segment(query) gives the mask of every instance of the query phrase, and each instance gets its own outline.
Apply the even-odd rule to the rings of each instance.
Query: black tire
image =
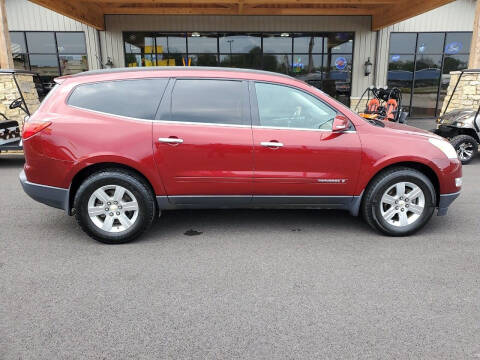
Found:
[[[473,160],[476,155],[478,151],[478,147],[479,145],[475,138],[469,135],[459,135],[452,138],[451,143],[457,152],[457,154],[462,164],[467,164]],[[469,149],[474,150],[471,156],[466,155],[461,155],[459,152],[462,145]]]
[[[396,167],[384,171],[379,174],[371,181],[366,190],[362,203],[362,214],[366,222],[373,228],[389,236],[407,236],[421,229],[429,220],[432,216],[436,207],[436,191],[429,178],[417,170],[405,167]],[[423,192],[425,200],[425,205],[423,211],[416,221],[406,226],[395,226],[387,222],[382,216],[380,207],[383,194],[392,186],[400,182],[408,182],[418,186]]]
[[[106,170],[92,174],[81,184],[75,195],[74,204],[76,220],[84,231],[91,237],[100,242],[108,244],[120,244],[129,242],[134,240],[149,229],[157,215],[157,208],[154,195],[148,184],[142,179],[133,173],[120,169],[106,169]],[[91,195],[98,189],[110,185],[115,185],[120,186],[128,190],[135,197],[138,204],[138,214],[135,221],[131,227],[119,232],[111,232],[105,231],[95,225],[88,213],[88,203]]]

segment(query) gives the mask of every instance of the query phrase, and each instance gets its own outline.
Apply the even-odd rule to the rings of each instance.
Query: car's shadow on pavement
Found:
[[[243,209],[239,210],[184,210],[164,211],[160,217],[153,225],[150,231],[142,237],[143,241],[149,241],[161,239],[166,240],[180,236],[198,236],[207,237],[212,235],[226,237],[247,235],[252,237],[273,236],[293,236],[315,232],[320,235],[337,236],[341,234],[359,236],[367,234],[373,231],[360,217],[353,217],[348,212],[335,210],[274,210]]]

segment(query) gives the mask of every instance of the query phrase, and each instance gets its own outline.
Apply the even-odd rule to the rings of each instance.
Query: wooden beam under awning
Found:
[[[441,6],[455,0],[29,0],[35,3],[46,7],[59,13],[99,29],[104,29],[104,15],[115,14],[127,14],[131,15],[148,14],[204,15],[319,15],[363,15],[372,17],[372,30],[377,30]]]
[[[47,8],[60,14],[71,18],[87,25],[89,25],[99,30],[105,30],[104,14],[103,10],[96,4],[100,2],[95,3],[87,2],[80,0],[29,0],[32,2]]]

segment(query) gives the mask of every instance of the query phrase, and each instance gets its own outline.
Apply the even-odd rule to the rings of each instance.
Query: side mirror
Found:
[[[342,115],[337,115],[334,119],[332,129],[333,132],[341,132],[347,130],[349,126],[349,119]]]

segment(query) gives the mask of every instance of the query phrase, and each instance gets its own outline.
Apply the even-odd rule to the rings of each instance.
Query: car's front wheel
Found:
[[[101,242],[111,244],[118,244],[132,241],[138,237],[150,227],[156,215],[155,197],[147,184],[139,177],[132,173],[117,168],[96,173],[87,178],[80,186],[75,196],[74,203],[76,218],[83,230],[91,237]]]
[[[417,231],[425,225],[431,217],[435,209],[436,193],[431,181],[422,173],[414,169],[406,168],[392,168],[391,169],[378,174],[367,188],[362,204],[362,209],[363,215],[368,224],[374,228],[390,236],[404,236],[409,235]]]

